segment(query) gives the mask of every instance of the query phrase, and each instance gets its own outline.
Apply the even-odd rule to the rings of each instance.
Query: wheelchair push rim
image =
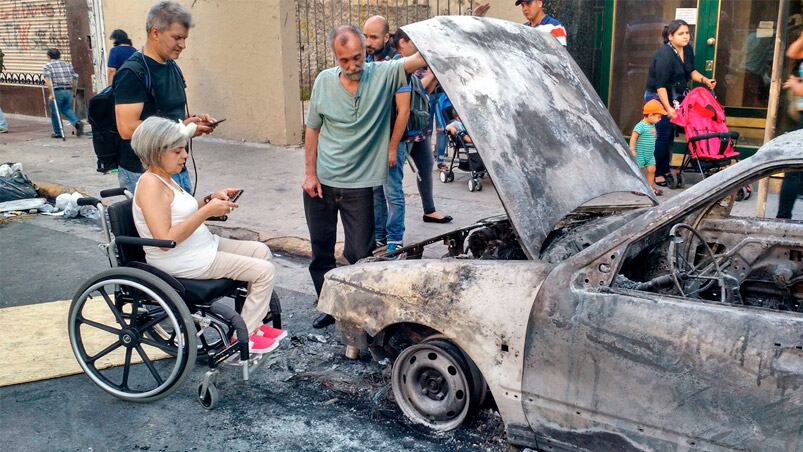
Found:
[[[190,374],[197,353],[195,327],[190,313],[177,293],[162,280],[144,271],[128,268],[115,268],[99,274],[79,289],[71,304],[68,319],[69,336],[73,352],[81,368],[91,380],[105,391],[124,400],[146,402],[157,400],[170,394],[182,384]],[[166,325],[178,333],[174,346],[153,340],[153,330],[160,325]],[[124,352],[123,364],[111,366],[101,360],[114,352]],[[87,338],[89,343],[101,351],[87,350]],[[163,356],[155,356],[154,351],[161,351]],[[134,363],[135,356],[141,363]]]

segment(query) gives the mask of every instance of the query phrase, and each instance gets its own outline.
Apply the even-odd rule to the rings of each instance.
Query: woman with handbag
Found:
[[[690,44],[690,29],[688,23],[682,20],[674,20],[664,27],[662,35],[664,44],[656,53],[650,66],[644,97],[644,103],[656,98],[668,113],[656,126],[657,135],[655,149],[656,171],[655,184],[666,186],[666,178],[669,174],[670,152],[675,133],[674,125],[670,121],[675,115],[675,109],[679,106],[688,90],[688,84],[690,80],[703,84],[713,90],[717,82],[704,76],[694,68],[694,53]]]

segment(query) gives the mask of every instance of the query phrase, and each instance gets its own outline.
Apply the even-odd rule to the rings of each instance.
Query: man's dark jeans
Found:
[[[320,295],[325,274],[336,267],[334,251],[337,235],[338,211],[342,220],[345,238],[344,256],[351,265],[361,259],[371,255],[374,247],[374,222],[373,187],[349,189],[322,185],[323,198],[313,198],[303,192],[304,209],[311,241],[312,259],[309,269],[317,294]]]
[[[803,173],[799,172],[788,172],[784,174],[779,197],[779,206],[776,218],[783,219],[791,219],[795,202],[801,193],[802,184],[801,178],[803,177]]]

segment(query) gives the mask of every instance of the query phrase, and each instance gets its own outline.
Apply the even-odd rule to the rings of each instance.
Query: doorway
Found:
[[[609,6],[611,19],[610,58],[608,64],[609,82],[601,86],[603,99],[607,101],[609,110],[624,134],[629,136],[634,125],[641,120],[641,108],[649,67],[655,53],[663,43],[661,36],[662,28],[675,18],[682,18],[690,24],[696,69],[707,77],[719,81],[714,93],[725,109],[729,130],[740,132],[739,148],[748,151],[762,145],[769,101],[770,79],[780,0],[668,0],[660,2],[644,2],[640,0],[616,0]]]

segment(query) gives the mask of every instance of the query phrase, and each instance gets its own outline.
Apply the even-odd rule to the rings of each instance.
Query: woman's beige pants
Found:
[[[241,314],[250,334],[255,333],[269,309],[269,303],[274,285],[276,271],[274,265],[270,262],[272,255],[268,246],[261,242],[253,241],[234,240],[220,237],[218,251],[214,260],[209,268],[196,279],[217,279],[226,278],[248,282],[248,293]]]

